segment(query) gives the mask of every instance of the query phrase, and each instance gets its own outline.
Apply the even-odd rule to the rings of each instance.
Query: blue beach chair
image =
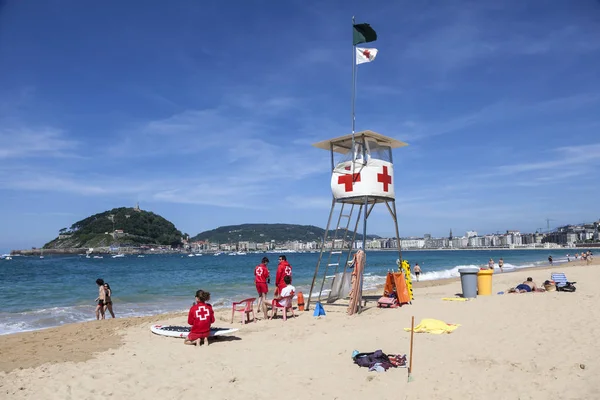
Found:
[[[577,282],[569,282],[566,277],[567,276],[563,273],[552,273],[551,275],[551,279],[555,282],[556,288],[557,291],[574,292],[576,288],[575,288],[574,284]]]

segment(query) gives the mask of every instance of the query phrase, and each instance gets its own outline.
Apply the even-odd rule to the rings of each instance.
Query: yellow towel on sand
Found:
[[[419,333],[429,333],[436,334],[451,333],[461,325],[459,324],[447,324],[442,321],[434,319],[424,319],[414,328],[414,332]],[[411,328],[405,328],[405,331],[411,332]]]
[[[442,300],[447,301],[469,301],[469,298],[455,297],[448,297],[446,298],[442,298]]]

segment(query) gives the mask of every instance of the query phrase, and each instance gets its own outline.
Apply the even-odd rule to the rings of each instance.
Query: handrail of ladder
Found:
[[[341,219],[344,215],[344,210],[347,203],[343,203],[337,220],[336,228],[335,232],[333,236],[332,246],[329,252],[327,262],[325,266],[325,270],[319,292],[318,301],[320,301],[324,285],[327,275],[328,270],[331,263],[331,259],[333,251],[335,251],[335,243],[338,238],[339,228],[340,223]],[[352,214],[353,204],[350,213],[348,216],[348,220],[352,219],[351,218]],[[342,246],[343,248],[343,243]]]
[[[340,214],[338,218],[338,224],[336,228],[336,238],[332,244],[332,247],[329,253],[328,261],[326,265],[325,273],[324,273],[319,293],[321,294],[323,290],[324,285],[329,267],[335,265],[334,275],[337,273],[344,249],[344,246],[347,236],[354,209],[354,204],[350,204],[350,210],[348,214],[344,215],[343,212],[346,203],[342,203],[342,209],[340,210]],[[347,217],[346,225],[344,231],[342,238],[342,247],[339,251],[335,249],[335,240],[337,240],[337,235],[339,231],[341,219],[343,217]],[[332,263],[331,260],[333,254],[337,254],[337,263]]]
[[[324,249],[325,247],[325,243],[329,234],[329,228],[331,223],[331,219],[333,215],[333,210],[334,212],[336,202],[335,198],[332,198],[332,204],[327,224],[321,245],[321,249],[317,263],[311,285],[306,306],[306,310],[309,310],[312,294],[312,293],[322,258]]]

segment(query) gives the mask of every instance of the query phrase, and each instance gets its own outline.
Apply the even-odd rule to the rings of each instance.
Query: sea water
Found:
[[[0,335],[39,329],[95,319],[94,311],[98,288],[94,280],[101,278],[111,286],[114,311],[118,317],[153,315],[167,312],[188,310],[192,303],[196,289],[202,289],[211,292],[211,302],[215,308],[229,307],[232,301],[256,296],[253,272],[262,257],[267,256],[271,261],[269,268],[272,276],[270,290],[274,289],[273,283],[277,265],[278,254],[257,253],[245,255],[208,255],[189,257],[185,255],[148,255],[144,257],[128,256],[121,258],[87,258],[83,256],[60,256],[48,255],[43,258],[18,256],[10,260],[0,260]],[[565,262],[568,250],[510,250],[403,251],[403,257],[413,265],[418,262],[422,269],[421,280],[433,280],[460,276],[457,269],[468,266],[485,266],[491,257],[497,262],[500,257],[504,259],[505,271],[546,264],[548,255],[552,255],[555,262]],[[384,283],[387,270],[396,270],[397,251],[372,251],[367,253],[367,265],[365,271],[364,290],[372,289]],[[286,255],[293,268],[293,283],[297,290],[308,294],[319,253],[291,253]],[[322,264],[314,295],[320,287],[325,260]],[[328,277],[324,287],[326,293],[331,282]],[[327,274],[330,278],[336,270],[330,269]],[[515,277],[515,281],[523,281],[523,277]],[[347,258],[343,254],[342,263]]]

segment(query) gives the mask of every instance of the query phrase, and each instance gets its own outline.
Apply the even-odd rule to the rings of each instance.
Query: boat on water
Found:
[[[196,253],[195,256],[201,256],[204,254],[200,253]]]
[[[195,255],[190,253],[189,255],[188,253],[188,257],[194,257]]]
[[[214,256],[218,256],[223,254],[223,252],[218,252],[214,254]]]
[[[98,256],[93,256],[94,259],[103,259],[103,256],[100,256],[96,255]]]
[[[146,256],[139,254],[141,255],[136,256],[139,258],[143,258]]]
[[[126,256],[123,254],[116,254],[111,256],[113,257],[111,258],[123,258]]]

